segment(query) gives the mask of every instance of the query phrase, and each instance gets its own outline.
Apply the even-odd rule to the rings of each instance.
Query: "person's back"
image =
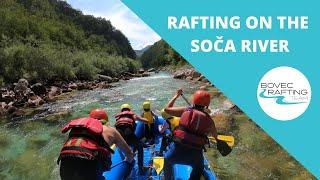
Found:
[[[152,111],[151,108],[151,103],[147,101],[143,103],[143,110],[142,117],[147,119],[148,121],[145,125],[144,130],[145,128],[145,133],[144,133],[147,140],[149,144],[153,144],[154,143],[155,135],[154,133],[155,127],[154,127],[156,116]]]
[[[108,145],[116,144],[120,149],[126,153],[127,161],[132,162],[133,158],[133,154],[129,147],[125,142],[121,136],[115,129],[101,123],[99,120],[103,120],[108,121],[108,118],[104,110],[100,109],[96,109],[90,112],[90,117],[76,119],[67,124],[62,130],[63,133],[69,132],[69,138],[64,144],[60,154],[58,162],[60,161],[60,176],[62,180],[77,179],[104,179],[102,173],[110,168],[111,164],[111,155],[114,151]]]
[[[215,129],[214,123],[210,116],[200,107],[194,106],[195,107],[190,107],[186,108],[184,112],[182,114],[180,120],[179,125],[174,131],[174,138],[176,142],[179,142],[185,145],[194,147],[195,148],[203,149],[204,145],[208,143],[208,141],[207,137],[211,132],[214,127]]]
[[[128,104],[123,104],[121,107],[121,112],[120,112],[115,115],[116,121],[115,126],[117,130],[129,145],[133,147],[134,151],[138,149],[138,160],[139,172],[143,172],[144,171],[143,164],[143,148],[142,144],[138,138],[135,134],[135,129],[136,127],[135,120],[139,120],[143,122],[147,122],[147,120],[135,114],[131,111],[131,106]]]
[[[173,137],[174,143],[171,149],[166,153],[164,170],[165,178],[170,179],[172,175],[172,167],[175,163],[179,163],[186,164],[192,166],[193,170],[190,176],[190,179],[199,179],[203,171],[204,166],[203,165],[204,161],[203,156],[203,148],[207,141],[207,135],[212,134],[215,138],[217,135],[214,123],[208,114],[203,110],[209,105],[210,101],[210,94],[205,91],[195,91],[193,98],[193,106],[189,107],[173,107],[176,99],[182,94],[182,90],[178,90],[176,94],[168,103],[167,107],[165,108],[165,112],[171,115],[180,117],[179,125],[174,129]]]

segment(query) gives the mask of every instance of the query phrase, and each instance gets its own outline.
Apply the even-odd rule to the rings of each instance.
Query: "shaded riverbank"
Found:
[[[119,111],[119,108],[122,103],[130,103],[136,113],[141,112],[142,102],[148,100],[152,102],[153,109],[158,110],[162,109],[178,88],[183,88],[187,97],[196,89],[204,85],[202,83],[176,79],[166,73],[159,73],[149,77],[137,78],[126,81],[121,81],[114,83],[114,88],[76,91],[68,96],[68,98],[59,99],[54,102],[47,103],[41,106],[41,110],[33,116],[16,121],[2,120],[0,127],[0,152],[1,156],[0,161],[0,179],[59,179],[56,161],[61,145],[66,137],[60,133],[60,128],[71,119],[87,115],[92,108],[99,107],[105,108],[110,116],[110,124],[114,124],[114,119],[112,115]],[[213,169],[220,179],[266,179],[270,178],[275,179],[290,179],[295,178],[310,179],[314,178],[304,168],[291,157],[259,128],[240,112],[233,108],[228,100],[215,88],[208,89],[213,95],[211,107],[216,112],[215,121],[221,134],[233,135],[235,138],[235,145],[232,154],[227,157],[223,157],[213,148],[208,150],[207,156]],[[185,105],[185,103],[180,97],[177,102],[177,105]]]

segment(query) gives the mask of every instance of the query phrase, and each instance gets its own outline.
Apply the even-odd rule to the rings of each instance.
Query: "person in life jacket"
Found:
[[[163,152],[165,151],[167,147],[172,141],[172,133],[179,124],[180,118],[178,117],[172,116],[164,111],[164,109],[161,110],[161,115],[166,121],[166,122],[160,129],[160,133],[164,135],[163,136],[159,153],[159,156],[163,156]]]
[[[135,134],[136,123],[134,122],[137,120],[146,123],[149,121],[145,118],[141,117],[137,115],[131,111],[131,106],[128,104],[124,104],[122,105],[121,106],[121,112],[120,112],[115,115],[116,121],[115,126],[118,131],[122,136],[127,143],[134,149],[134,153],[137,149],[138,153],[138,161],[139,173],[143,173],[144,172],[143,161],[143,146],[139,139]]]
[[[151,109],[151,103],[147,101],[143,103],[143,112],[141,116],[144,118],[145,118],[149,121],[145,124],[145,136],[148,142],[148,144],[154,144],[155,135],[154,132],[155,127],[154,126],[155,123],[153,122],[158,118],[155,114]]]
[[[211,97],[207,91],[199,90],[194,93],[192,102],[192,106],[188,107],[173,107],[176,100],[183,92],[180,88],[173,97],[168,103],[164,111],[169,114],[173,116],[180,117],[179,125],[174,129],[173,134],[173,143],[171,147],[166,154],[165,158],[165,162],[164,169],[165,179],[170,179],[172,175],[172,167],[175,163],[179,163],[189,165],[193,168],[193,170],[190,176],[190,179],[200,179],[203,173],[204,167],[203,151],[204,145],[208,143],[207,135],[211,135],[217,139],[217,133],[216,128],[214,122],[205,110],[209,106]]]
[[[111,155],[113,152],[109,145],[115,144],[119,148],[125,153],[126,157],[125,161],[132,163],[134,155],[130,148],[120,134],[116,129],[106,125],[102,125],[101,121],[108,122],[108,117],[106,113],[103,109],[95,109],[90,112],[90,116],[73,120],[63,127],[62,133],[65,133],[69,132],[69,136],[62,148],[58,160],[58,164],[60,161],[60,176],[62,180],[68,180],[81,179],[83,180],[104,179],[103,172],[109,170],[111,163]]]

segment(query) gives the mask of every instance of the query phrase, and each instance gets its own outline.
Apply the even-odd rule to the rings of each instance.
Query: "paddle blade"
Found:
[[[234,137],[233,136],[219,135],[218,134],[218,139],[223,141],[227,143],[230,147],[233,147],[234,145]],[[213,137],[209,137],[210,140],[216,142],[215,138]]]
[[[224,141],[218,139],[217,146],[218,151],[219,151],[222,156],[226,156],[231,153],[232,150],[228,144]]]
[[[110,148],[113,150],[115,150],[116,146],[114,143]]]
[[[231,147],[234,145],[234,137],[232,136],[218,135],[218,139],[224,141]]]
[[[164,157],[154,157],[153,160],[153,166],[157,173],[159,175],[162,170],[164,166]]]

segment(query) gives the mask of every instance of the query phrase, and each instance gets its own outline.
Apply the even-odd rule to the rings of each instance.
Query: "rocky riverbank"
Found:
[[[183,67],[176,69],[165,68],[163,69],[172,73],[174,78],[177,79],[184,79],[190,81],[196,82],[200,82],[203,83],[204,86],[210,87],[214,87],[214,85],[210,83],[210,81],[204,77],[201,73],[197,72],[195,69],[190,66],[183,66]]]
[[[218,98],[222,100],[223,108],[221,109],[215,109],[210,112],[210,114],[215,120],[217,127],[220,131],[225,133],[229,132],[233,123],[235,118],[238,115],[242,116],[241,115],[245,116],[241,109],[233,103],[226,97],[207,79],[200,73],[196,71],[193,67],[189,66],[185,66],[174,70],[169,67],[162,69],[163,70],[167,71],[173,74],[173,77],[177,79],[182,79],[201,84],[200,89],[204,89],[209,91],[211,94],[213,98]]]
[[[7,116],[11,118],[19,117],[25,115],[28,108],[36,108],[44,104],[49,102],[53,102],[62,97],[66,97],[68,92],[69,93],[80,90],[91,90],[99,88],[104,89],[114,87],[113,83],[117,82],[121,80],[129,80],[136,77],[143,77],[150,76],[150,72],[153,72],[153,70],[145,71],[142,68],[138,73],[134,74],[130,73],[123,73],[119,78],[102,75],[98,75],[96,80],[92,81],[84,81],[66,82],[58,81],[51,84],[46,84],[38,83],[30,84],[27,80],[22,78],[16,83],[7,85],[7,86],[0,89],[1,96],[0,97],[0,116]]]

